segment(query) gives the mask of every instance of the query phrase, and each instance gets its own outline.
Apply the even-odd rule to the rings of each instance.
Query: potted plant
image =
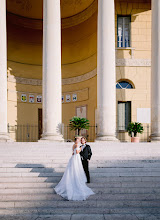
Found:
[[[70,118],[70,122],[69,124],[70,130],[74,130],[77,131],[77,135],[80,136],[81,134],[81,130],[86,129],[88,130],[90,125],[89,124],[89,120],[85,118],[82,118],[75,116],[71,119]]]
[[[137,122],[130,122],[128,126],[127,131],[129,135],[130,137],[131,135],[131,142],[139,142],[139,137],[137,137],[137,133],[141,133],[139,134],[143,133],[143,127],[141,123]]]

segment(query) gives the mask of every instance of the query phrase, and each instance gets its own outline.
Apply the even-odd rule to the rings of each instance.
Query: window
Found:
[[[117,31],[117,47],[130,47],[130,29],[131,17],[129,16],[118,16],[117,19],[117,28],[118,26]]]
[[[121,131],[126,131],[129,123],[131,122],[131,103],[130,101],[124,102],[120,102],[119,100],[118,105],[118,130]]]
[[[116,89],[133,89],[132,83],[131,85],[129,82],[125,81],[121,81],[116,84]]]

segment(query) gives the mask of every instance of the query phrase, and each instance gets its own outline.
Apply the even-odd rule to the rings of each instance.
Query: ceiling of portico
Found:
[[[43,0],[7,0],[7,11],[14,14],[29,18],[36,19],[42,19],[43,11]],[[89,7],[94,1],[95,0],[61,0],[61,17],[64,18],[70,17],[75,15],[83,11]]]

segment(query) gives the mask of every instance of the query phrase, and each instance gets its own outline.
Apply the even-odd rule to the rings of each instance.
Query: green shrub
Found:
[[[128,126],[127,131],[130,137],[131,136],[132,138],[132,134],[133,132],[135,138],[137,135],[137,133],[143,133],[143,129],[144,131],[142,124],[138,122],[130,122]]]
[[[71,119],[70,118],[70,122],[69,124],[70,130],[75,130],[75,131],[77,130],[79,136],[81,132],[81,130],[86,129],[88,130],[90,125],[89,124],[89,120],[85,118],[82,118],[75,116]]]

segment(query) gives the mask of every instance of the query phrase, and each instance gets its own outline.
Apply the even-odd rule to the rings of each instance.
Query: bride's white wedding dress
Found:
[[[79,150],[79,147],[78,147],[74,149],[74,156],[73,154],[69,161],[65,171],[61,180],[55,188],[54,188],[57,194],[61,195],[64,198],[68,200],[78,200],[76,201],[82,200],[86,200],[89,196],[94,194],[94,193],[86,184],[86,176],[84,172],[80,156],[81,155],[76,153],[76,150]]]

